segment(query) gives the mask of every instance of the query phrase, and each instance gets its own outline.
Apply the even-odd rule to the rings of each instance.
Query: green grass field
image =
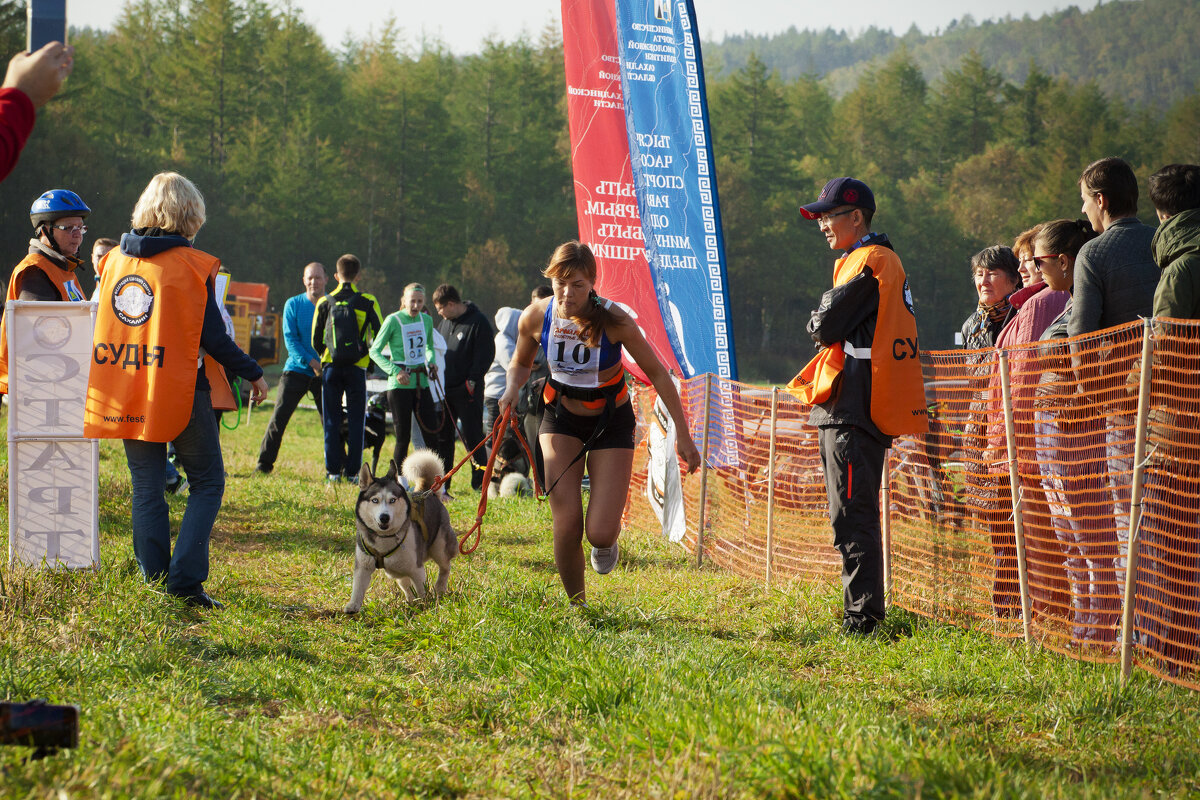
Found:
[[[350,593],[353,487],[324,484],[316,413],[297,412],[273,476],[250,475],[269,406],[236,431],[223,431],[229,482],[212,549],[211,594],[228,604],[222,613],[194,612],[141,582],[129,542],[128,474],[120,447],[102,444],[102,569],[65,573],[4,569],[0,597],[0,698],[75,703],[82,707],[80,748],[33,762],[26,748],[0,747],[0,798],[134,797],[303,798],[472,797],[632,798],[887,797],[1144,797],[1200,795],[1200,696],[1136,673],[1124,688],[1112,666],[1097,667],[895,612],[877,637],[847,639],[839,632],[840,588],[793,585],[771,590],[709,567],[697,571],[682,550],[645,531],[624,534],[621,565],[611,576],[588,576],[589,610],[569,608],[552,565],[548,509],[531,500],[493,501],[479,550],[456,560],[447,598],[408,607],[393,584],[377,576],[362,614],[352,619],[339,614]],[[460,476],[450,512],[458,527],[469,527],[477,499]],[[171,503],[176,526],[184,500]]]

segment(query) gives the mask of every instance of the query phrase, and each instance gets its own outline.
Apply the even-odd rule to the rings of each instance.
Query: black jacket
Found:
[[[879,313],[880,297],[879,281],[865,260],[860,272],[847,282],[824,293],[819,308],[813,312],[807,327],[808,332],[817,345],[828,346],[837,343],[870,350],[872,346]],[[884,444],[890,444],[891,438],[879,430],[871,418],[872,364],[870,360],[860,360],[848,352],[844,367],[832,397],[824,403],[814,406],[810,413],[809,424],[818,427],[849,425],[859,427]],[[895,250],[885,234],[874,233],[845,252],[847,256],[861,248],[877,246]]]
[[[477,391],[483,392],[482,381],[495,356],[494,332],[486,316],[471,302],[466,302],[467,309],[458,317],[452,320],[443,319],[438,325],[438,330],[447,343],[444,380],[447,391],[471,381],[475,382]]]

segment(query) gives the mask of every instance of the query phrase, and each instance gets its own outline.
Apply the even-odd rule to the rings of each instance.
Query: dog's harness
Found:
[[[402,535],[396,545],[385,553],[381,553],[375,550],[368,544],[360,531],[356,535],[356,541],[358,546],[366,553],[375,559],[375,569],[383,569],[385,559],[399,549],[406,540],[409,529],[406,525],[404,535]],[[391,536],[381,536],[378,538],[394,538],[395,534]]]
[[[428,547],[430,543],[428,528],[424,519],[424,509],[426,500],[432,492],[427,491],[413,493],[409,495],[409,510],[408,521],[417,525],[421,531],[422,538]],[[399,541],[387,552],[381,553],[372,548],[366,541],[360,529],[356,534],[356,543],[363,551],[375,559],[375,569],[384,569],[384,562],[386,558],[396,552],[406,541],[410,528],[406,526],[403,535],[399,535]],[[381,535],[377,538],[395,538],[397,534],[387,536]]]
[[[431,543],[430,537],[424,517],[425,502],[432,493],[432,489],[427,491],[415,492],[410,493],[409,516],[410,521],[414,522],[421,530],[422,537],[428,547]]]

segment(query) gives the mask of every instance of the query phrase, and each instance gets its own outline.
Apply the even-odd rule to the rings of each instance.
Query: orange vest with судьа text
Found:
[[[200,342],[208,293],[206,283],[216,275],[221,261],[201,250],[177,246],[144,260],[113,250],[106,256],[97,298],[98,306],[85,414],[85,437],[132,439],[153,442],[169,442],[181,433],[190,421],[199,365]],[[231,396],[223,369],[206,355],[204,365],[213,393],[214,409],[220,393]]]
[[[60,299],[64,301],[83,301],[87,299],[80,287],[74,271],[61,268],[47,257],[39,253],[30,253],[15,267],[9,281],[6,302],[18,299],[22,273],[35,269],[40,270],[49,278],[59,291]],[[0,393],[8,393],[8,354],[6,322],[0,317]]]
[[[869,269],[879,286],[879,306],[870,350],[871,376],[870,417],[876,427],[887,436],[922,433],[928,431],[928,413],[919,358],[917,330],[905,273],[897,255],[887,247],[872,245],[856,249],[836,261],[833,284],[835,288],[852,280],[865,269]],[[817,354],[786,388],[788,392],[809,405],[820,404],[830,399],[840,378],[847,355],[841,343],[834,343]]]

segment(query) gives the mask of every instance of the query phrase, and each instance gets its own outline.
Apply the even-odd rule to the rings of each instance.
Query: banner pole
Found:
[[[1140,524],[1145,464],[1145,458],[1153,358],[1152,319],[1144,319],[1144,325],[1134,458],[1128,538],[1128,551],[1123,599],[1121,630],[1121,682],[1125,683],[1131,674],[1133,654],[1133,621],[1135,606],[1136,578],[1140,532]]]
[[[1018,467],[1014,417],[1011,392],[1009,359],[1007,350],[1000,350],[999,354],[1002,394],[1010,484],[1010,492],[1013,512],[1012,516],[1014,530],[1021,604],[1023,635],[1027,646],[1032,647],[1031,622],[1031,601],[1029,587]]]
[[[704,422],[702,442],[702,449],[700,503],[697,536],[697,568],[702,567],[704,551],[704,534],[707,523],[706,516],[708,471],[711,415],[712,373],[705,373],[704,414]]]
[[[779,387],[772,387],[770,430],[768,465],[768,486],[766,548],[766,562],[765,585],[768,591],[771,585],[774,545],[773,540],[776,478],[775,473],[776,443]]]

